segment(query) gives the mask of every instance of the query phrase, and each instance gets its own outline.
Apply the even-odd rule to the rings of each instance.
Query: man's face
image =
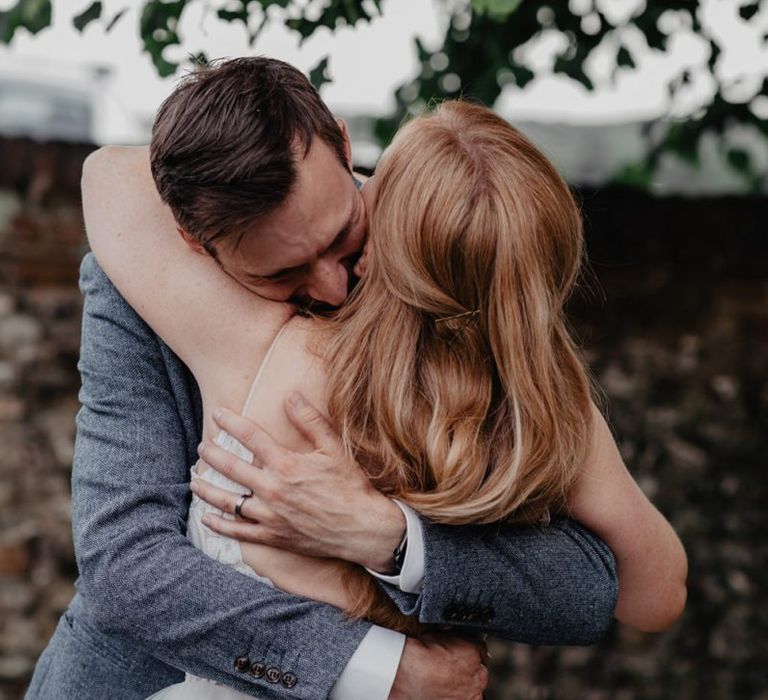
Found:
[[[236,236],[227,237],[216,244],[217,256],[222,268],[245,287],[263,297],[279,301],[292,301],[304,307],[312,301],[332,306],[339,306],[349,293],[352,279],[352,269],[363,248],[367,226],[365,201],[356,188],[350,172],[343,167],[336,154],[324,141],[316,137],[306,158],[299,162],[297,182],[287,200],[276,210],[262,219],[235,244]]]

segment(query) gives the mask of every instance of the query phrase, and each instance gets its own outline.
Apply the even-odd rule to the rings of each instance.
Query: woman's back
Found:
[[[196,370],[195,377],[201,389],[206,426],[203,439],[213,439],[218,432],[213,422],[208,420],[216,408],[225,407],[242,415],[263,427],[277,442],[289,449],[298,452],[309,452],[314,448],[289,420],[284,408],[287,397],[298,390],[322,412],[326,414],[326,375],[322,360],[313,350],[321,341],[325,332],[320,321],[293,315],[275,334],[269,345],[261,353],[251,353],[244,347],[231,358],[233,364],[209,364]],[[238,344],[237,332],[230,337],[221,339],[223,344]],[[241,320],[232,319],[234,324],[241,325]],[[257,318],[249,322],[260,323]]]

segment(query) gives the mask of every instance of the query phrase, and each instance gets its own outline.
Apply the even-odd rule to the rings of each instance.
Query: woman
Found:
[[[227,277],[211,259],[193,253],[180,240],[158,235],[152,225],[136,225],[130,238],[110,230],[109,219],[84,207],[90,242],[99,262],[125,297],[192,370],[201,388],[205,417],[204,435],[249,461],[247,450],[214,427],[212,409],[235,399],[246,414],[292,450],[313,449],[282,414],[283,399],[299,387],[313,404],[326,407],[344,440],[380,490],[413,506],[428,518],[448,524],[490,523],[505,519],[536,523],[555,511],[567,511],[601,536],[616,554],[620,583],[617,618],[645,629],[660,628],[679,615],[684,599],[685,555],[672,529],[641,493],[624,468],[608,429],[592,401],[588,375],[567,331],[563,307],[578,274],[583,247],[580,213],[565,183],[545,157],[516,130],[485,108],[460,102],[446,102],[430,114],[414,119],[399,132],[363,193],[369,214],[369,267],[350,300],[333,320],[303,318],[291,306],[258,298]],[[211,555],[290,592],[331,603],[353,615],[417,635],[417,622],[401,614],[361,568],[344,562],[311,558],[261,545],[239,543],[205,529],[200,518],[211,508],[194,498],[189,520],[190,538]],[[234,491],[238,487],[200,461],[193,470],[203,483]],[[196,342],[207,317],[226,319],[215,345]],[[194,678],[162,695],[189,697]],[[241,379],[259,365],[250,391]]]

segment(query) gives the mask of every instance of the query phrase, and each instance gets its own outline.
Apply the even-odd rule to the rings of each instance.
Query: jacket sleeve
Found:
[[[103,632],[128,639],[168,664],[262,698],[325,699],[371,625],[350,621],[334,607],[285,594],[207,557],[186,539],[189,469],[196,457],[200,420],[199,396],[188,372],[119,295],[90,254],[81,266],[81,288],[85,297],[79,368],[82,376],[73,477],[73,525],[76,555],[80,576],[77,586],[87,603],[92,622]]]
[[[517,642],[546,645],[585,645],[594,643],[604,635],[612,621],[618,593],[615,559],[605,543],[575,521],[565,518],[553,518],[548,526],[516,526],[512,525],[456,526],[438,525],[422,518],[424,553],[424,578],[420,594],[407,593],[388,583],[379,583],[404,613],[417,616],[423,622],[459,627],[487,633]]]

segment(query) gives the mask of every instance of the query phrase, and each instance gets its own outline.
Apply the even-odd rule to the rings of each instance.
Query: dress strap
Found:
[[[275,348],[287,325],[287,321],[280,329],[274,338],[263,359],[255,376],[240,414],[244,416],[247,412],[258,385],[264,373]]]

